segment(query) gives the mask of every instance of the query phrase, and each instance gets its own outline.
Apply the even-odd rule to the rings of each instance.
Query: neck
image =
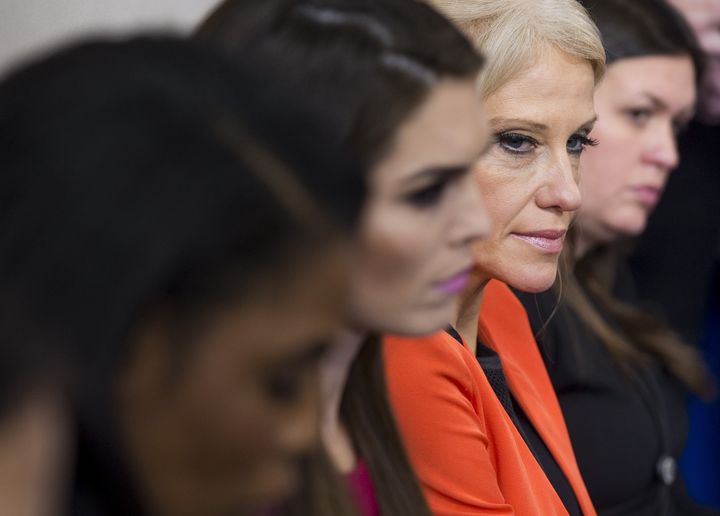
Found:
[[[351,366],[361,348],[366,335],[345,329],[338,337],[331,350],[322,362],[320,371],[323,402],[322,428],[321,429],[323,444],[332,462],[339,471],[344,473],[352,470],[355,466],[356,456],[351,439],[340,417],[341,404]]]
[[[471,286],[465,291],[460,300],[456,318],[453,322],[454,327],[472,353],[475,354],[476,350],[479,311],[481,306],[484,288],[488,281],[487,279],[479,280],[472,282]]]

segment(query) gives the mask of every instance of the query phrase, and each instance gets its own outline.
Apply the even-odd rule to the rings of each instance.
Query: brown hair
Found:
[[[683,341],[668,325],[653,315],[617,298],[613,292],[619,264],[627,253],[628,242],[618,242],[599,245],[577,260],[573,259],[579,229],[577,225],[571,228],[560,271],[565,271],[563,291],[569,305],[588,326],[604,343],[619,367],[629,374],[653,357],[694,393],[707,398],[713,395],[714,387],[705,365],[697,350]],[[580,0],[586,6],[601,32],[610,63],[627,58],[652,55],[686,55],[692,58],[697,76],[701,75],[702,61],[695,37],[685,21],[674,9],[664,3],[651,0],[637,0],[633,2],[618,0]]]
[[[482,59],[456,28],[430,7],[414,0],[266,0],[259,2],[227,0],[198,28],[197,37],[229,53],[237,59],[251,59],[271,77],[291,86],[312,109],[325,114],[333,125],[337,141],[353,150],[369,170],[380,161],[391,146],[401,125],[420,105],[442,78],[474,80],[482,67]],[[341,414],[356,448],[369,469],[381,513],[387,516],[404,515],[429,516],[430,512],[403,448],[387,398],[379,339],[372,337],[364,344],[350,371],[341,406]],[[325,457],[309,466],[303,499],[293,507],[302,514],[344,516],[353,512],[342,495],[342,482]]]
[[[571,229],[560,263],[560,280],[556,285],[565,301],[580,318],[604,343],[619,368],[633,378],[637,369],[646,366],[651,358],[658,360],[667,370],[681,381],[692,392],[707,399],[714,397],[715,389],[704,362],[697,350],[685,342],[664,322],[650,313],[620,299],[612,292],[620,262],[626,253],[626,245],[620,244],[598,246],[576,261],[572,259],[575,248],[573,242],[577,237],[577,225]]]

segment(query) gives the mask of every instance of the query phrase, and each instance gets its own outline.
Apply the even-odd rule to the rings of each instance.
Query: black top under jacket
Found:
[[[498,354],[478,339],[476,351],[476,357],[492,388],[515,426],[533,454],[550,482],[553,486],[570,516],[581,516],[582,514],[576,497],[569,482],[544,442],[522,409],[519,403],[515,402],[506,381]],[[451,327],[446,330],[462,345],[462,339],[455,329]]]

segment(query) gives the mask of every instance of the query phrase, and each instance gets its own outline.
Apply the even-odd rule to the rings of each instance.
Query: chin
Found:
[[[643,210],[637,209],[632,213],[625,213],[625,217],[617,217],[615,221],[609,223],[608,226],[614,235],[614,239],[630,238],[639,236],[643,233],[646,227],[648,218],[648,213]]]
[[[552,287],[557,276],[557,263],[553,264],[543,264],[535,267],[527,266],[522,270],[509,271],[508,274],[497,277],[498,280],[502,281],[514,289],[529,293],[538,293],[546,291]]]
[[[448,327],[454,319],[457,305],[454,303],[449,303],[445,307],[419,311],[403,318],[397,317],[390,325],[392,329],[382,332],[414,337],[426,336],[442,330]]]
[[[637,224],[629,225],[620,231],[621,236],[628,238],[636,237],[642,234],[646,228],[646,222],[644,219],[642,222]]]

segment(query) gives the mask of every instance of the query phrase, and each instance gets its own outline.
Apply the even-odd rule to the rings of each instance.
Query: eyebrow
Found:
[[[474,159],[471,163],[459,165],[434,166],[426,168],[416,173],[409,177],[403,182],[406,187],[411,187],[417,184],[426,183],[432,183],[450,180],[467,172],[474,162]]]
[[[596,123],[598,119],[598,115],[596,113],[592,118],[585,122],[586,123],[581,124],[578,130],[584,129],[595,124]]]
[[[665,110],[670,111],[669,106],[661,99],[649,92],[644,91],[640,93],[647,98],[653,105],[654,109]],[[695,115],[695,110],[693,106],[691,106],[679,112],[678,112],[675,118],[680,120],[687,121],[691,120]]]
[[[644,91],[640,94],[644,96],[653,104],[654,109],[662,109],[667,110],[668,106],[666,103],[656,96],[648,92]]]
[[[550,129],[547,125],[542,123],[516,118],[506,118],[496,117],[491,120],[491,125],[521,125],[537,131],[544,131]],[[597,115],[594,115],[593,117],[579,126],[578,130],[585,128],[593,124],[597,121]]]
[[[543,131],[548,129],[547,125],[537,122],[535,122],[518,118],[508,118],[496,117],[491,119],[491,125],[521,125],[526,126],[538,131]]]

